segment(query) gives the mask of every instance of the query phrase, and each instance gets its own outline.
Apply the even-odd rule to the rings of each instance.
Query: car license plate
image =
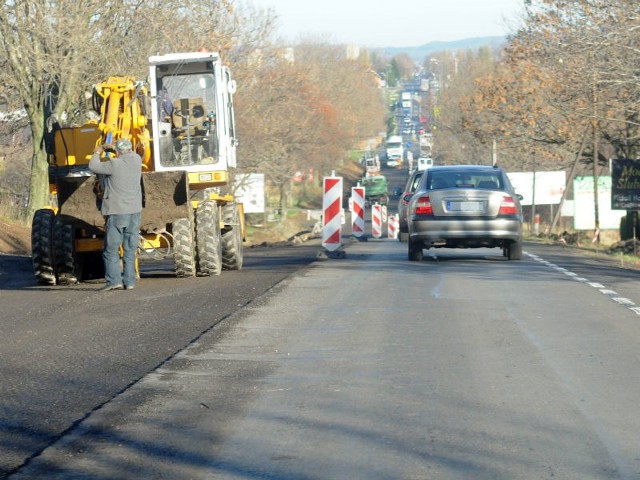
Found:
[[[479,212],[483,211],[483,202],[479,201],[447,201],[447,210],[451,211],[460,212]]]

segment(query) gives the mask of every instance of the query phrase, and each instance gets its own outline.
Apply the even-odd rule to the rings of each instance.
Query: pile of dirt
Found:
[[[20,255],[29,255],[31,251],[31,231],[30,227],[2,219],[0,219],[0,253]]]
[[[260,247],[302,243],[315,238],[319,238],[321,232],[317,221],[307,219],[305,213],[299,213],[290,217],[283,221],[272,223],[263,227],[252,227],[248,229],[247,241],[246,245],[249,247]]]

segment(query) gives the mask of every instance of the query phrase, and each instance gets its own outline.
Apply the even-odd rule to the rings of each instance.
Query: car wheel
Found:
[[[517,240],[519,241],[514,241],[509,243],[507,247],[507,258],[510,260],[521,260],[522,256],[523,249],[522,240]]]
[[[408,243],[408,259],[411,261],[423,261],[423,247],[422,243],[418,242],[412,242],[409,238]]]

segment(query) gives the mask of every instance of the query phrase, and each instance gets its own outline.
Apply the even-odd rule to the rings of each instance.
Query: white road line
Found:
[[[592,282],[585,278],[581,277],[577,274],[543,259],[539,256],[524,252],[526,255],[540,263],[553,269],[560,273],[563,273],[567,276],[575,280],[586,284],[596,289],[601,293],[607,296],[613,301],[640,316],[640,307],[637,307],[633,301],[627,298],[618,296],[618,293],[613,290],[609,289],[604,285],[598,282]]]

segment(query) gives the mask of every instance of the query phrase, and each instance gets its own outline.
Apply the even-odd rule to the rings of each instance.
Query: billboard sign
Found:
[[[535,196],[534,193],[534,172],[509,172],[507,175],[515,191],[524,197],[521,201],[521,205],[533,205],[535,200],[535,205],[552,205],[560,203],[566,184],[566,175],[565,171],[541,171],[535,173]]]
[[[613,159],[611,166],[612,175],[611,198],[611,208],[618,210],[640,210],[640,160],[620,159]]]
[[[239,174],[235,177],[236,188],[235,193],[237,201],[243,203],[245,213],[265,213],[265,174],[253,173],[255,174]]]
[[[595,225],[594,186],[594,181],[592,176],[575,177],[573,184],[574,198],[574,228],[577,230],[593,230]],[[600,229],[618,229],[620,225],[620,219],[627,214],[624,210],[611,210],[611,185],[612,177],[608,176],[598,176],[598,208]]]

